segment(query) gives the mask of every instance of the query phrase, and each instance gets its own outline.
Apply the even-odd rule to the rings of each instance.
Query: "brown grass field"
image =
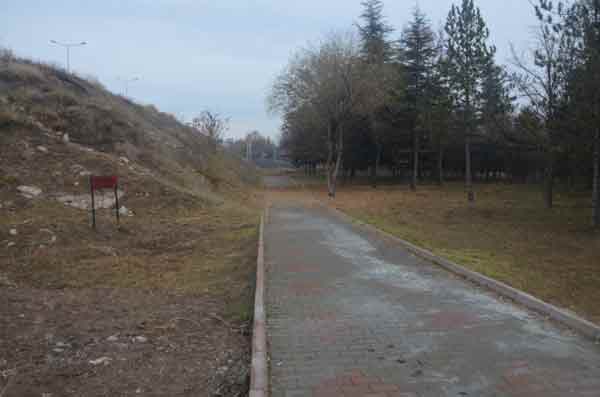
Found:
[[[335,201],[328,201],[331,205],[355,217],[451,260],[522,290],[548,302],[570,310],[596,323],[600,322],[600,234],[591,230],[589,194],[556,194],[556,209],[545,210],[538,188],[534,186],[495,184],[477,186],[477,201],[473,206],[468,206],[462,184],[457,183],[444,186],[420,186],[417,192],[412,192],[405,186],[372,188],[364,186],[342,186]],[[327,200],[324,187],[306,184],[319,199]]]

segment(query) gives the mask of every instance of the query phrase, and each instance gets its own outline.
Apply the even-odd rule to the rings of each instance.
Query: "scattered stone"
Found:
[[[69,143],[70,141],[69,135],[70,134],[67,133],[63,134],[62,139],[64,143]]]
[[[7,247],[10,248],[16,245],[16,243],[14,242],[8,242]]]
[[[54,350],[52,351],[59,354],[64,352],[65,350],[62,348],[55,348],[51,349]]]
[[[124,206],[121,206],[119,210],[119,214],[122,216],[133,216],[133,213]]]
[[[18,234],[18,233],[17,229],[12,228],[12,229],[9,230],[9,234],[12,236],[17,236]]]
[[[62,342],[60,342],[60,341],[56,343],[56,346],[59,347],[63,348],[65,347],[69,347],[70,345],[66,343]]]
[[[39,230],[42,233],[46,233],[50,235],[50,239],[46,242],[49,244],[54,244],[57,240],[57,238],[55,234],[49,229],[44,228]]]
[[[38,196],[43,192],[40,188],[33,186],[27,186],[23,185],[17,187],[17,191],[26,198],[32,199]]]
[[[133,339],[134,342],[141,343],[145,343],[149,340],[146,337],[142,336],[135,336]]]
[[[37,150],[43,153],[48,153],[48,149],[46,147],[39,145],[41,146],[37,146]]]
[[[90,364],[95,366],[100,365],[108,365],[113,360],[109,357],[104,356],[94,360],[90,360],[89,362]]]
[[[118,335],[111,335],[113,336],[109,336],[107,339],[108,342],[117,342],[119,339]]]
[[[80,176],[81,177],[86,177],[91,175],[92,173],[84,167],[82,165],[76,164],[72,166],[71,169],[73,173]]]
[[[131,163],[130,162],[130,160],[128,158],[124,157],[120,157],[119,159],[122,163],[127,164]]]

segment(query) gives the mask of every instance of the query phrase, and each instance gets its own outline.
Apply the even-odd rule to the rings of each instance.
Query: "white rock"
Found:
[[[133,338],[134,343],[135,342],[141,343],[145,343],[149,340],[146,337],[142,336],[137,336]]]
[[[67,133],[63,134],[62,139],[64,143],[69,143],[70,141],[69,135],[70,134]]]
[[[91,197],[89,193],[79,195],[63,195],[56,198],[57,200],[65,205],[83,210],[87,210],[91,209]],[[114,208],[116,203],[113,191],[103,190],[95,193],[95,209],[110,209]],[[119,189],[117,193],[120,200],[124,196],[124,192]]]
[[[42,233],[46,233],[50,235],[49,241],[46,243],[53,244],[57,241],[57,238],[55,234],[50,229],[44,228],[39,230],[41,234]]]
[[[90,360],[89,363],[96,366],[99,365],[103,365],[101,364],[107,365],[113,360],[109,357],[104,356],[94,360]]]
[[[17,189],[21,195],[22,195],[27,198],[34,198],[38,196],[43,192],[40,188],[33,186],[29,186],[21,185],[23,186],[18,186]]]
[[[9,234],[12,236],[17,236],[18,234],[18,233],[17,229],[13,229],[15,228],[9,230]]]
[[[16,245],[16,243],[14,242],[9,242],[7,245],[8,248],[10,248]]]
[[[120,157],[119,160],[125,164],[129,164],[130,162],[130,160],[128,158],[124,157]]]
[[[46,147],[39,145],[41,146],[37,146],[37,150],[43,153],[48,153],[48,149]]]
[[[119,214],[122,216],[132,216],[131,210],[130,212],[125,206],[121,206],[119,210]]]
[[[117,342],[119,339],[118,335],[112,335],[107,338],[107,341],[112,342]]]

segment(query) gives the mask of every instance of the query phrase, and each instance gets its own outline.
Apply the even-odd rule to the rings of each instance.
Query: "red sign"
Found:
[[[117,176],[91,176],[90,180],[91,182],[91,186],[93,190],[106,189],[113,189],[117,187],[118,181]]]
[[[118,176],[90,176],[91,209],[92,211],[92,226],[95,230],[96,226],[96,214],[94,192],[95,190],[106,189],[114,189],[115,201],[115,213],[118,224],[119,222],[119,199],[117,190],[118,186]]]

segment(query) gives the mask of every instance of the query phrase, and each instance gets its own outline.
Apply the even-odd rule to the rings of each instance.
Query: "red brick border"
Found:
[[[326,204],[321,202],[321,205],[325,207],[341,218],[362,228],[391,240],[401,245],[416,255],[436,264],[447,270],[464,278],[476,284],[487,288],[503,296],[507,297],[529,309],[533,310],[546,316],[555,321],[573,329],[596,342],[600,342],[600,326],[595,324],[580,317],[543,301],[531,295],[516,289],[506,284],[466,268],[453,262],[440,257],[427,250],[419,247],[400,238],[357,219],[336,208],[332,208]]]
[[[261,216],[258,249],[256,283],[253,330],[252,347],[251,381],[249,397],[269,397],[269,392],[267,354],[266,331],[266,319],[264,303],[264,284],[265,278],[264,255],[264,231],[265,215]]]

